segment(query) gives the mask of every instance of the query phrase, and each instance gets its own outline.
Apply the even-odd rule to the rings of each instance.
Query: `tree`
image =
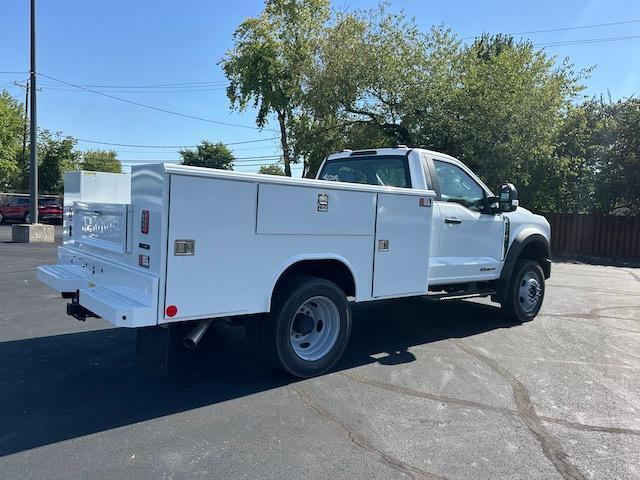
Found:
[[[613,102],[600,99],[593,99],[585,103],[582,108],[588,121],[586,140],[582,141],[589,146],[585,156],[591,171],[593,198],[592,204],[600,211],[607,213],[629,212],[636,213],[640,211],[640,99],[629,98]]]
[[[182,158],[181,164],[186,165],[227,170],[233,170],[233,163],[235,158],[227,146],[220,142],[214,143],[204,140],[201,144],[196,147],[196,150],[186,149],[181,149],[179,152]]]
[[[81,170],[118,173],[122,173],[122,168],[121,163],[117,158],[117,152],[112,150],[87,150],[82,155]]]
[[[587,71],[575,72],[567,61],[560,63],[528,42],[516,41],[507,35],[483,36],[468,46],[461,45],[452,32],[443,26],[422,34],[413,21],[402,14],[388,13],[386,5],[362,12],[341,14],[322,40],[319,54],[309,76],[304,115],[300,116],[295,129],[295,148],[310,161],[309,174],[313,174],[325,154],[345,147],[352,148],[389,146],[399,143],[422,146],[458,157],[473,169],[492,187],[506,180],[517,182],[523,203],[538,207],[537,185],[532,183],[532,177],[553,164],[555,135],[564,115],[575,99]],[[558,180],[577,164],[565,158],[554,163],[563,171]]]
[[[72,170],[78,170],[80,163],[80,153],[74,150],[77,140],[69,136],[63,136],[59,133],[52,134],[47,130],[41,130],[39,133],[38,156],[39,160],[39,189],[41,193],[62,194],[64,190],[64,172]]]
[[[280,165],[273,164],[271,165],[263,165],[259,168],[258,172],[259,174],[263,174],[283,176],[285,175],[285,173],[283,169]]]
[[[303,100],[303,85],[305,74],[313,64],[320,36],[329,17],[329,0],[266,0],[265,9],[259,17],[246,19],[233,34],[234,46],[220,62],[230,83],[226,92],[232,107],[243,111],[250,105],[257,108],[256,124],[261,128],[265,127],[271,114],[275,115],[279,128],[285,175],[291,176],[291,163],[296,161],[289,139],[290,130]]]
[[[25,120],[23,116],[23,105],[9,95],[5,90],[0,93],[0,191],[11,190],[18,188],[20,181],[20,170],[17,158],[21,151],[21,146],[25,124]]]
[[[619,101],[611,105],[610,109],[616,121],[613,127],[615,138],[605,158],[606,162],[602,166],[602,181],[598,183],[598,188],[596,192],[601,198],[604,192],[613,198],[608,202],[611,211],[623,208],[629,209],[634,213],[640,212],[640,99],[628,99]]]
[[[440,149],[443,140],[450,154],[458,157],[478,173],[492,187],[506,180],[518,182],[522,202],[535,208],[540,185],[531,181],[533,172],[539,169],[540,162],[548,165],[554,154],[555,135],[564,115],[582,88],[581,81],[587,72],[574,72],[571,64],[566,61],[559,64],[542,50],[536,50],[530,42],[514,42],[512,38],[503,36],[490,37],[485,35],[461,52],[460,88],[454,90],[449,106],[452,111],[452,121],[449,130],[433,146]],[[422,129],[428,133],[430,127],[426,124]]]

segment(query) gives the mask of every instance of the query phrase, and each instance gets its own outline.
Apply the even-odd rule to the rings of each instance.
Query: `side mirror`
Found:
[[[517,190],[513,184],[509,183],[503,183],[499,188],[500,192],[499,197],[499,203],[500,211],[505,212],[511,212],[516,210],[519,204],[518,195]]]
[[[485,199],[485,209],[484,213],[496,215],[495,214],[501,213],[500,204],[500,198],[496,196],[486,196]]]

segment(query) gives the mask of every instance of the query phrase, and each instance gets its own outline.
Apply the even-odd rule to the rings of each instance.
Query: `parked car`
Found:
[[[345,349],[351,328],[350,301],[365,302],[417,295],[436,302],[488,296],[502,305],[503,314],[516,321],[530,321],[538,314],[544,298],[545,279],[550,277],[550,227],[546,219],[519,206],[516,188],[507,182],[499,187],[497,196],[463,163],[447,155],[426,150],[402,147],[340,152],[326,158],[315,180],[252,174],[170,164],[134,165],[126,203],[105,183],[102,202],[86,201],[73,183],[65,181],[67,198],[77,198],[72,207],[72,220],[57,255],[58,264],[38,267],[38,279],[70,299],[66,312],[80,320],[97,315],[120,327],[141,327],[139,335],[149,335],[150,345],[182,330],[168,327],[183,322],[195,322],[183,344],[193,349],[215,318],[230,318],[244,324],[251,349],[282,370],[299,377],[319,375],[333,366]]]
[[[8,220],[27,222],[29,219],[29,198],[25,197],[15,197],[5,205],[0,207],[0,224]],[[56,199],[43,198],[38,201],[39,220],[43,222],[56,223],[62,223],[63,208],[59,201]]]

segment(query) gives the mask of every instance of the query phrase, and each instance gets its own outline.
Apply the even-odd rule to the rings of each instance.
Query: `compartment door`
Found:
[[[373,297],[387,297],[423,294],[427,292],[428,284],[429,257],[433,199],[429,197],[421,197],[410,195],[378,194],[377,208],[374,265]]]

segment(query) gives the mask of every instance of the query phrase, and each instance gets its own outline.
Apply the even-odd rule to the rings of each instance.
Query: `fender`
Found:
[[[354,268],[347,259],[339,255],[328,253],[321,253],[317,254],[308,254],[298,255],[290,258],[281,264],[273,276],[269,287],[266,299],[266,307],[265,311],[271,311],[271,304],[275,288],[277,283],[283,274],[291,267],[300,263],[308,261],[315,261],[331,260],[336,261],[344,265],[351,274],[356,294],[356,299],[359,291],[358,278],[355,274]]]
[[[549,240],[537,230],[529,228],[525,228],[514,238],[508,250],[502,270],[499,281],[506,283],[510,280],[512,274],[516,263],[520,257],[525,247],[535,243],[537,254],[535,258],[539,261],[544,273],[545,278],[549,278],[551,271],[551,252]]]

